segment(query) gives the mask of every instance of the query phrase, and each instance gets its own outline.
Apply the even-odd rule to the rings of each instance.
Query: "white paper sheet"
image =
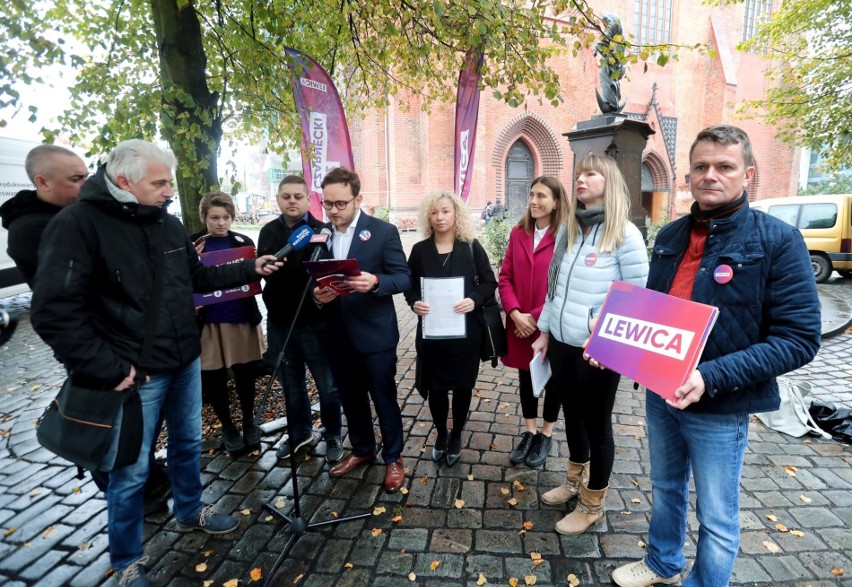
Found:
[[[551,377],[552,373],[551,366],[548,357],[542,364],[541,359],[541,354],[540,352],[535,355],[530,363],[530,372],[532,383],[533,392],[536,397],[540,397],[544,390],[545,386]]]
[[[423,317],[422,324],[423,338],[431,339],[450,338],[464,338],[466,334],[466,314],[456,313],[453,309],[453,305],[464,299],[464,277],[438,278],[423,278],[421,280],[421,291],[422,301],[430,306],[429,313]]]

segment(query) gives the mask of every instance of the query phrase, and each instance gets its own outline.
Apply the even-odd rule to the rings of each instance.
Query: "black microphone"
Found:
[[[17,321],[16,317],[10,314],[5,310],[0,310],[0,346],[6,343],[11,337],[17,325]]]
[[[327,250],[327,245],[333,235],[332,231],[327,227],[323,227],[318,234],[315,234],[310,240],[311,243],[317,243],[313,251],[309,260],[312,262],[318,260],[324,250]]]
[[[277,261],[281,261],[293,252],[298,251],[307,246],[311,241],[311,237],[315,236],[314,232],[310,227],[305,225],[295,231],[291,234],[287,244],[275,254],[276,261],[268,261],[263,265],[267,266],[272,265]]]

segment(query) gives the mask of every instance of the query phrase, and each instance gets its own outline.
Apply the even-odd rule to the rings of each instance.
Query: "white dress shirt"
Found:
[[[347,259],[355,233],[357,224],[361,214],[361,211],[359,207],[352,221],[344,233],[338,232],[335,227],[332,243],[333,253],[335,259]]]
[[[544,237],[547,231],[549,230],[549,226],[543,227],[545,228],[539,229],[534,226],[534,237],[533,252],[537,248],[541,241]]]

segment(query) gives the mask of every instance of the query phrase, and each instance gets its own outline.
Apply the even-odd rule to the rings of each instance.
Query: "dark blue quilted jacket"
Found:
[[[706,392],[700,401],[686,408],[698,412],[721,413],[751,413],[776,410],[780,403],[775,377],[811,362],[819,348],[821,335],[820,307],[808,252],[799,231],[769,215],[749,208],[747,203],[728,217],[710,221],[704,253],[693,287],[692,300],[718,307],[720,312],[698,366],[706,385]],[[654,245],[647,288],[668,293],[688,242],[693,219],[689,216],[671,222],[659,232]],[[719,284],[713,279],[714,270],[722,264],[733,268],[733,278],[727,284]]]

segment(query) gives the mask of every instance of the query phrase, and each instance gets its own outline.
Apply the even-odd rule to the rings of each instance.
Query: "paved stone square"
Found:
[[[568,455],[563,426],[557,425],[552,451],[544,470],[508,466],[508,456],[521,422],[515,372],[484,365],[477,386],[460,462],[452,468],[430,461],[434,432],[427,406],[413,388],[414,315],[397,299],[402,336],[399,352],[399,400],[407,433],[405,448],[406,493],[386,494],[381,487],[385,469],[379,464],[363,467],[338,480],[329,477],[324,459],[318,454],[299,463],[297,474],[302,514],[312,522],[368,512],[369,518],[313,529],[295,542],[274,584],[314,587],[373,585],[472,586],[483,576],[489,585],[508,585],[511,578],[535,577],[537,586],[567,585],[571,573],[584,585],[609,585],[614,567],[643,556],[650,512],[650,489],[643,393],[623,380],[614,411],[617,451],[605,519],[584,536],[562,537],[552,529],[567,509],[542,505],[537,497],[563,480]],[[105,502],[89,478],[76,479],[76,471],[37,444],[33,425],[64,379],[64,372],[28,324],[28,294],[0,301],[22,313],[22,321],[12,341],[0,349],[0,585],[81,586],[109,584]],[[852,586],[852,451],[838,442],[786,437],[753,421],[742,483],[742,543],[732,585]],[[206,500],[241,519],[238,531],[225,537],[178,533],[171,515],[149,516],[145,526],[145,547],[151,561],[149,575],[157,586],[221,585],[235,578],[247,586],[252,569],[260,569],[265,577],[291,537],[287,527],[264,507],[266,503],[292,513],[293,484],[287,463],[277,463],[273,447],[281,434],[264,437],[262,454],[234,460],[215,450],[215,442],[206,442],[201,471]],[[837,279],[819,288],[832,313],[825,329],[833,331],[814,362],[792,374],[814,384],[813,397],[852,407],[852,335],[844,333],[852,284]],[[692,511],[685,553],[693,556],[698,524]]]

